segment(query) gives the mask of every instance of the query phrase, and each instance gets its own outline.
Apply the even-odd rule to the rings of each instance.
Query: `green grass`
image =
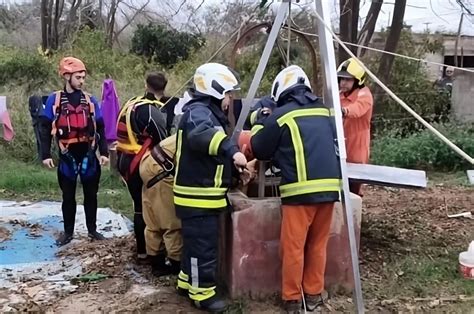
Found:
[[[11,199],[21,201],[25,200],[32,201],[42,200],[61,201],[61,191],[57,182],[57,169],[50,170],[43,167],[37,162],[26,163],[3,156],[2,157],[2,168],[0,178],[0,198],[5,199]],[[98,202],[100,207],[110,207],[115,211],[123,214],[129,217],[133,217],[133,210],[132,201],[125,185],[117,175],[112,173],[107,167],[103,167],[100,185],[98,196]],[[83,201],[82,188],[78,183],[77,192],[77,199],[80,204]]]
[[[471,186],[470,181],[469,183],[466,171],[444,172],[436,172],[432,171],[427,173],[428,181],[430,185],[437,185],[441,184],[447,186]],[[474,170],[474,165],[473,168]]]
[[[425,255],[413,255],[401,256],[399,260],[395,260],[388,264],[385,274],[385,292],[390,291],[393,296],[408,297],[408,296],[417,297],[439,296],[474,295],[474,281],[465,280],[460,276],[458,268],[458,256],[459,252],[456,250],[447,250],[443,256],[432,257]]]

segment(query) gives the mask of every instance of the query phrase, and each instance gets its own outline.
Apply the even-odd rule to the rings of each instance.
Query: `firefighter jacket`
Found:
[[[182,218],[208,214],[214,214],[226,208],[227,204],[226,194],[231,184],[233,168],[233,155],[239,151],[237,143],[233,142],[227,135],[228,120],[220,107],[220,101],[210,97],[197,97],[188,102],[183,109],[184,113],[178,126],[177,136],[176,169],[174,187],[174,202],[176,206],[178,217]]]
[[[321,99],[309,92],[304,88],[296,88],[287,95],[282,103],[283,105],[275,109],[273,114],[259,119],[252,129],[251,145],[255,158],[262,160],[272,160],[281,170],[282,177],[279,189],[283,204],[308,204],[338,201],[341,188],[341,177],[337,145],[336,129],[332,111],[323,104]]]

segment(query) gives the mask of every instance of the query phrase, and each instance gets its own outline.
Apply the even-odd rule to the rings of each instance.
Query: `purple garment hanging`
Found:
[[[101,108],[105,126],[105,135],[106,139],[109,143],[117,140],[117,133],[116,128],[118,116],[120,109],[120,105],[116,90],[114,81],[111,79],[107,79],[103,81],[102,98],[102,103]]]

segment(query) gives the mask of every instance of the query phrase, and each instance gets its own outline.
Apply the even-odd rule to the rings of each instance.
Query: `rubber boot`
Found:
[[[228,306],[227,301],[223,298],[219,297],[216,293],[216,295],[208,299],[201,301],[194,301],[194,305],[199,309],[212,313],[224,313]]]
[[[168,258],[169,264],[170,262],[171,274],[176,275],[178,275],[181,269],[181,265],[180,261],[176,261],[172,259]]]
[[[153,256],[152,259],[152,274],[157,277],[160,277],[172,274],[171,270],[171,266],[166,264],[166,258],[164,254],[158,254],[160,255]]]

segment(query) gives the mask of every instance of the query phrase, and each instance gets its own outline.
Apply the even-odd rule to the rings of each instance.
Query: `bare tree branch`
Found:
[[[150,2],[150,0],[147,0],[146,2],[142,7],[135,11],[131,18],[125,17],[129,20],[122,26],[122,28],[117,31],[114,36],[115,39],[119,38],[118,37],[123,31],[126,28],[131,24],[138,14],[139,14],[147,7]],[[122,12],[124,13],[123,10]]]

